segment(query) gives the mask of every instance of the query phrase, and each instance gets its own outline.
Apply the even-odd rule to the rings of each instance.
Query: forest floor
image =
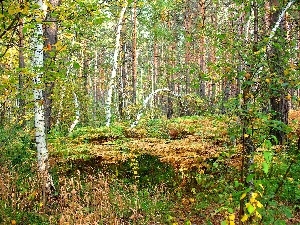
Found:
[[[238,205],[242,189],[239,184],[241,164],[241,156],[242,148],[241,141],[234,136],[240,128],[236,119],[201,117],[189,117],[166,121],[162,120],[150,121],[144,121],[136,128],[127,128],[119,123],[111,128],[80,128],[69,137],[58,140],[52,145],[53,152],[52,166],[64,167],[68,164],[67,174],[73,174],[77,172],[90,174],[99,169],[108,177],[115,177],[107,181],[110,187],[115,180],[124,184],[127,189],[134,190],[131,194],[114,197],[119,198],[134,198],[135,206],[126,205],[122,200],[114,203],[111,199],[109,204],[119,204],[123,207],[117,206],[121,213],[115,216],[115,222],[110,224],[219,224],[223,221],[230,222],[228,216],[234,214],[236,221],[238,216]],[[151,188],[158,191],[154,194],[150,194],[151,198],[165,198],[165,207],[160,208],[154,203],[153,212],[144,205],[149,201],[138,195],[145,191],[151,193]],[[287,224],[300,224],[300,218],[297,210],[285,220],[281,213],[277,219],[279,225],[283,220]],[[277,203],[278,207],[293,208],[290,202],[279,198]],[[279,151],[283,148],[277,146],[275,151]],[[275,219],[271,224],[277,224]],[[158,210],[165,210],[162,214]],[[275,214],[279,211],[273,210]]]
[[[35,162],[35,152],[30,149],[30,141],[27,150],[17,147],[26,142],[26,137],[9,142],[16,153],[6,153],[11,157],[15,172],[5,166],[0,167],[0,216],[0,224],[76,224],[121,224],[135,224],[139,225],[164,224],[171,225],[238,224],[240,198],[246,190],[240,182],[241,173],[242,151],[241,127],[237,118],[222,116],[193,116],[171,119],[173,120],[144,118],[135,129],[124,123],[116,123],[109,127],[81,127],[66,136],[54,132],[49,137],[50,166],[56,188],[55,198],[45,203],[42,196],[38,191],[40,184],[34,168]],[[260,193],[259,200],[264,207],[256,210],[264,218],[263,222],[257,217],[252,224],[300,224],[300,165],[293,163],[288,173],[286,173],[291,161],[291,154],[282,146],[273,146],[271,150],[273,156],[268,175],[264,173],[262,165],[265,161],[262,147],[255,154],[254,161],[256,166],[253,171],[257,182],[255,189]],[[300,118],[300,112],[291,112],[291,119]],[[273,196],[282,179],[282,185],[278,192]],[[263,129],[262,121],[253,121],[257,123]],[[296,131],[297,123],[291,127]]]
[[[178,169],[187,169],[196,168],[201,169],[202,163],[208,159],[214,158],[218,158],[220,154],[226,152],[226,145],[231,144],[228,138],[226,121],[211,120],[207,118],[200,120],[196,117],[192,118],[181,119],[169,123],[165,123],[158,121],[156,125],[148,130],[143,127],[148,125],[141,125],[140,128],[129,128],[127,129],[123,127],[113,128],[94,129],[80,130],[72,136],[73,139],[68,143],[66,148],[62,152],[66,155],[65,159],[80,158],[82,152],[88,151],[90,156],[100,159],[105,163],[113,163],[122,162],[138,155],[147,154],[158,157],[161,162],[167,163]],[[236,164],[233,160],[231,163]]]

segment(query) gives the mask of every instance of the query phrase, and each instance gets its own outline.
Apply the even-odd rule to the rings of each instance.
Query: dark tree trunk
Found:
[[[44,60],[46,64],[48,71],[46,72],[49,77],[47,77],[45,84],[44,98],[45,118],[45,127],[46,133],[50,131],[51,126],[52,116],[52,98],[53,90],[55,85],[53,75],[54,77],[55,69],[53,66],[53,62],[55,59],[55,45],[57,42],[58,37],[57,36],[58,27],[56,21],[56,19],[52,17],[51,12],[47,13],[46,21],[52,21],[46,24],[44,29],[45,47],[46,51],[44,53]],[[59,5],[60,1],[61,0],[49,0],[49,2],[53,7],[57,7]]]
[[[274,112],[273,117],[272,115],[272,120],[274,120],[282,122],[284,124],[288,124],[288,118],[289,104],[288,100],[286,100],[285,96],[275,96],[277,97],[272,97],[270,100],[271,108]],[[286,136],[284,131],[281,130],[283,129],[278,129],[278,127],[271,128],[270,133],[270,134],[275,136],[279,144],[283,144],[285,141]]]
[[[122,63],[120,70],[121,70],[121,75],[119,78],[119,86],[118,90],[119,96],[118,109],[120,117],[120,118],[124,118],[124,113],[125,99],[126,81],[126,54],[125,56],[126,50],[126,42],[125,44],[123,39],[121,49],[122,49],[121,53],[121,57]]]
[[[273,115],[272,116],[272,120],[279,121],[284,124],[288,124],[288,118],[289,104],[286,98],[288,91],[287,87],[282,86],[277,80],[280,80],[284,83],[288,83],[288,78],[284,74],[286,55],[285,47],[286,41],[285,37],[286,35],[286,28],[284,25],[284,21],[282,20],[279,27],[278,31],[276,32],[276,36],[272,41],[268,50],[268,59],[270,71],[275,76],[272,90],[270,92],[270,104]],[[276,137],[278,144],[282,144],[285,142],[286,136],[285,132],[282,130],[282,126],[281,125],[275,126],[270,129],[270,134]],[[270,23],[272,29],[277,21],[280,11],[279,2],[276,0],[270,0],[270,7],[276,9],[273,13],[270,14]]]

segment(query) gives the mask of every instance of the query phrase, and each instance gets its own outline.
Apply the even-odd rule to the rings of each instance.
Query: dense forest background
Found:
[[[300,223],[299,207],[300,195],[299,165],[300,135],[299,119],[300,7],[299,1],[293,0],[244,1],[196,0],[123,0],[117,1],[69,0],[1,0],[0,5],[0,164],[0,224],[7,224],[296,224]]]

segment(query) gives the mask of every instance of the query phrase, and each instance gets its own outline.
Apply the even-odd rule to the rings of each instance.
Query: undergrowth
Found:
[[[134,129],[120,123],[109,127],[82,127],[67,136],[52,132],[49,141],[51,172],[57,189],[54,197],[45,206],[41,192],[41,186],[36,170],[34,145],[30,134],[17,127],[0,129],[0,152],[0,224],[197,224],[219,224],[234,216],[237,221],[240,199],[246,191],[240,181],[240,158],[241,146],[230,132],[236,122],[230,123],[227,117],[219,118],[193,116],[168,120],[144,120]],[[289,147],[272,149],[272,156],[267,174],[263,162],[266,162],[262,150],[257,151],[255,158],[255,184],[260,193],[256,200],[264,206],[256,210],[262,215],[262,220],[256,224],[297,224],[300,205],[300,168],[294,142]]]

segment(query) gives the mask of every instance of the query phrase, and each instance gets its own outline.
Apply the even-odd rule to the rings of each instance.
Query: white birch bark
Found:
[[[94,61],[95,59],[94,70],[95,71],[94,78],[94,85],[93,83],[94,91],[93,95],[94,101],[93,99],[94,103],[95,104],[96,104],[97,100],[97,84],[98,68],[98,53],[96,49],[95,52],[95,57]],[[93,106],[95,107],[95,105]]]
[[[267,48],[269,50],[271,46],[271,42],[276,32],[279,27],[282,20],[283,19],[286,12],[296,1],[297,0],[290,0],[282,11],[278,17],[277,21],[274,26],[273,29],[272,29],[270,34],[268,43]]]
[[[115,84],[115,80],[117,71],[118,63],[118,59],[120,48],[120,38],[122,26],[122,21],[126,11],[128,3],[129,2],[125,1],[124,5],[120,13],[119,20],[117,26],[116,38],[115,43],[115,48],[113,60],[113,64],[112,71],[108,86],[108,92],[107,97],[105,110],[106,112],[106,126],[110,126],[111,123],[112,111],[111,107],[113,91]]]
[[[173,95],[178,97],[179,95],[176,94],[171,92],[168,88],[161,88],[163,89],[158,89],[154,91],[150,94],[148,96],[143,102],[143,105],[141,109],[137,115],[136,120],[131,124],[131,128],[136,127],[138,123],[141,118],[142,114],[143,116],[144,111],[148,104],[150,100],[154,99],[153,98],[157,93],[165,91],[165,92],[169,92]]]
[[[282,11],[279,15],[277,20],[275,24],[270,33],[268,43],[266,47],[266,50],[268,50],[264,53],[263,58],[266,59],[267,57],[267,52],[270,51],[272,39],[274,38],[275,34],[281,23],[287,10],[297,1],[295,0],[290,0],[286,5]],[[262,72],[263,66],[262,66],[257,70],[256,74],[260,74]]]
[[[252,27],[251,26],[253,23],[254,17],[254,13],[252,9],[251,9],[249,17],[246,24],[246,27],[245,32],[246,30],[245,38],[247,42],[250,40],[250,35],[253,35],[254,31]],[[251,6],[253,5],[253,1],[251,1]]]
[[[43,100],[43,93],[41,87],[41,78],[43,74],[42,70],[44,62],[43,57],[43,30],[42,23],[37,23],[36,28],[33,35],[32,42],[34,53],[32,60],[32,67],[35,74],[34,83],[35,86],[33,91],[34,97],[34,105],[35,131],[35,135],[37,151],[38,170],[44,183],[44,188],[46,188],[46,191],[50,191],[54,187],[53,184],[52,179],[48,171],[49,168],[47,143],[46,142],[45,122]],[[44,18],[46,14],[47,7],[42,0],[38,0],[37,3],[39,5],[40,9],[43,13]]]
[[[73,92],[74,99],[74,103],[76,111],[76,115],[75,119],[71,125],[69,129],[69,133],[71,133],[75,127],[79,122],[80,121],[80,117],[79,102],[77,96],[75,92]]]

